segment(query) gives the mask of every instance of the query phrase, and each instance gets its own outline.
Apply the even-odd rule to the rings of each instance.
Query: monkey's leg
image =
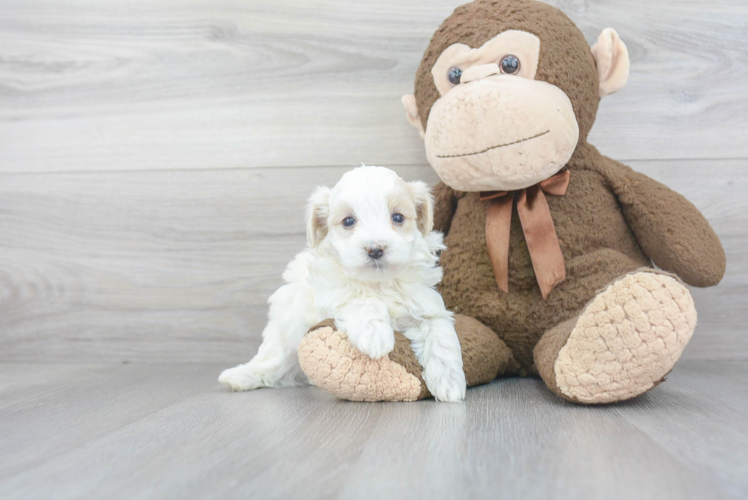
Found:
[[[411,348],[409,340],[397,331],[395,347],[391,353],[378,360],[373,360],[357,351],[350,343],[345,333],[336,330],[332,321],[328,320],[311,329],[299,346],[299,361],[303,371],[315,385],[343,399],[358,401],[413,401],[431,397],[422,377],[422,370]],[[455,315],[455,327],[461,346],[465,376],[469,387],[490,382],[498,376],[518,370],[519,365],[506,345],[492,330],[470,317]]]
[[[672,369],[692,335],[696,324],[696,311],[690,292],[676,277],[651,269],[642,269],[615,280],[593,298],[579,315],[552,328],[545,333],[534,349],[535,364],[543,380],[554,393],[569,401],[588,404],[610,403],[630,399],[646,392],[661,382]]]

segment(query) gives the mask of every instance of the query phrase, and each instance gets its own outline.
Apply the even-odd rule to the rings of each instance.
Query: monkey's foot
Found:
[[[376,361],[362,354],[350,343],[345,333],[336,330],[332,320],[328,320],[312,328],[301,342],[298,351],[301,368],[314,384],[340,398],[358,401],[412,401],[426,398],[431,396],[422,376],[423,370],[414,354],[409,340],[395,331],[395,348],[387,355]],[[469,387],[490,382],[500,375],[517,373],[519,365],[506,345],[493,331],[473,318],[455,314],[455,328],[461,347],[465,379]]]
[[[661,382],[672,369],[691,337],[695,327],[697,316],[693,300],[687,288],[675,277],[655,271],[639,271],[623,277],[612,283],[589,303],[579,316],[557,326],[546,333],[535,348],[536,365],[542,377],[551,390],[563,398],[578,403],[595,404],[615,402],[632,398],[646,392]]]
[[[344,332],[336,330],[332,322],[325,322],[312,329],[304,338],[298,348],[299,360],[303,371],[314,384],[340,398],[355,401],[414,401],[430,395],[421,376],[421,369],[410,347],[410,342],[397,332],[395,349],[380,359],[374,360],[361,353],[352,345]]]

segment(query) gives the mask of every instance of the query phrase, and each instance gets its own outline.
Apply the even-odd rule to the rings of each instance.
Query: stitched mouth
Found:
[[[491,150],[509,146],[514,145],[534,139],[542,136],[548,134],[551,130],[547,130],[543,132],[530,137],[515,141],[509,143],[492,146],[485,149],[477,152],[461,154],[453,155],[436,155],[437,158],[453,158],[469,156],[485,153]]]

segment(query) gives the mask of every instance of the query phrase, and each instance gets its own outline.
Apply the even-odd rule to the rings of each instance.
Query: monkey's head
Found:
[[[600,98],[623,87],[628,77],[629,61],[627,49],[614,30],[605,29],[591,49],[581,32],[567,16],[555,8],[534,0],[477,0],[455,10],[434,35],[417,71],[414,95],[405,95],[402,100],[408,118],[424,138],[428,160],[444,182],[458,191],[517,190],[533,185],[555,174],[565,166],[580,143],[584,143],[594,121]]]

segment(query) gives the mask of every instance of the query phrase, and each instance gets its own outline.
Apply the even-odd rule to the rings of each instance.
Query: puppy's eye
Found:
[[[398,213],[394,214],[393,214],[391,218],[393,222],[398,223],[396,224],[401,224],[403,223],[405,219],[403,215]]]
[[[352,227],[356,222],[355,218],[351,217],[346,217],[342,222],[344,227]]]
[[[462,70],[456,67],[451,67],[448,71],[448,79],[451,85],[455,86],[460,84],[461,74],[462,76]]]
[[[510,54],[503,57],[499,63],[500,69],[502,73],[512,75],[518,73],[520,68],[520,63],[519,59],[515,56]]]

